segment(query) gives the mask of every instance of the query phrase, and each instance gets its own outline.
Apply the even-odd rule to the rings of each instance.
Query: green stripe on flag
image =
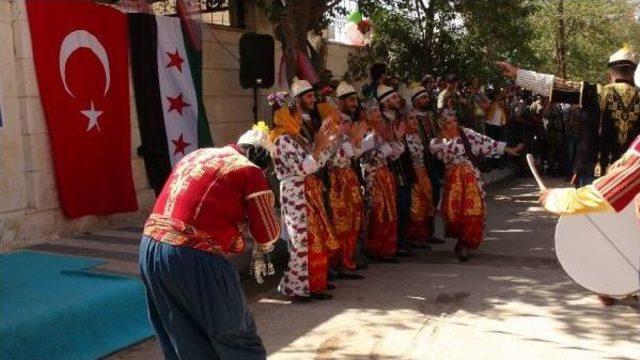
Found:
[[[202,51],[197,51],[191,43],[185,29],[185,24],[182,22],[183,36],[194,85],[196,91],[198,104],[198,148],[213,147],[213,143],[207,117],[203,102],[202,91]]]

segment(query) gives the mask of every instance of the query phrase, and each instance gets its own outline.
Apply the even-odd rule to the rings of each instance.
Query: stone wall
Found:
[[[0,0],[0,87],[3,95],[1,99],[5,126],[0,131],[0,250],[7,250],[34,243],[47,241],[81,232],[92,231],[130,225],[141,225],[155,199],[148,183],[142,159],[135,153],[140,141],[132,87],[130,100],[132,134],[131,163],[140,212],[99,217],[92,216],[71,220],[64,217],[59,208],[49,141],[35,74],[29,30],[24,0]],[[253,117],[252,111],[253,101],[252,91],[240,88],[238,72],[239,66],[235,58],[239,57],[239,39],[246,31],[212,26],[205,32],[203,50],[203,93],[205,106],[215,144],[223,145],[233,141],[252,123]],[[343,45],[333,44],[329,48],[329,67],[338,78],[345,72],[348,54],[351,48]],[[254,13],[249,15],[251,29],[263,33],[272,33],[267,21]],[[275,89],[259,91],[259,119],[266,119],[271,115],[265,100],[266,93]],[[279,44],[276,44],[276,66],[280,57]]]

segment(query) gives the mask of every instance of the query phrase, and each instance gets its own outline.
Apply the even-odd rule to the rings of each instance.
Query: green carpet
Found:
[[[152,331],[147,318],[146,305],[143,285],[138,279],[92,273],[85,270],[105,262],[97,259],[56,255],[28,251],[0,254],[0,359],[95,359],[151,336]]]

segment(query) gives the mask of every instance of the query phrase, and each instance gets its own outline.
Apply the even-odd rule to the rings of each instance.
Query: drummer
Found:
[[[625,208],[636,198],[636,215],[640,218],[640,136],[638,136],[619,160],[612,165],[606,175],[599,178],[592,184],[576,189],[572,188],[552,189],[543,190],[539,200],[546,210],[559,215],[578,214],[613,211],[619,212]],[[598,295],[605,306],[614,304],[614,299],[603,295]]]
[[[607,174],[597,179],[593,184],[576,189],[572,188],[548,189],[542,192],[540,201],[546,210],[561,215],[611,211],[621,212],[640,192],[640,137],[639,135],[619,160],[613,164]],[[636,202],[640,208],[640,203]]]

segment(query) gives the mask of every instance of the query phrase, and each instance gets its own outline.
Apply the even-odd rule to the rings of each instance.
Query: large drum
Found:
[[[635,211],[635,205],[632,201],[624,210],[618,213],[613,212],[563,216],[559,219],[556,229],[555,240],[556,254],[560,263],[567,275],[580,285],[596,293],[613,297],[622,297],[636,293],[640,291],[640,228]],[[532,173],[541,190],[547,189],[537,171],[532,154],[527,154],[526,158]]]
[[[633,201],[626,209],[619,213],[598,213],[583,215],[562,216],[557,225],[555,237],[555,244],[557,256],[565,272],[578,284],[596,293],[613,297],[621,297],[640,292],[640,227],[635,212],[635,205]]]

